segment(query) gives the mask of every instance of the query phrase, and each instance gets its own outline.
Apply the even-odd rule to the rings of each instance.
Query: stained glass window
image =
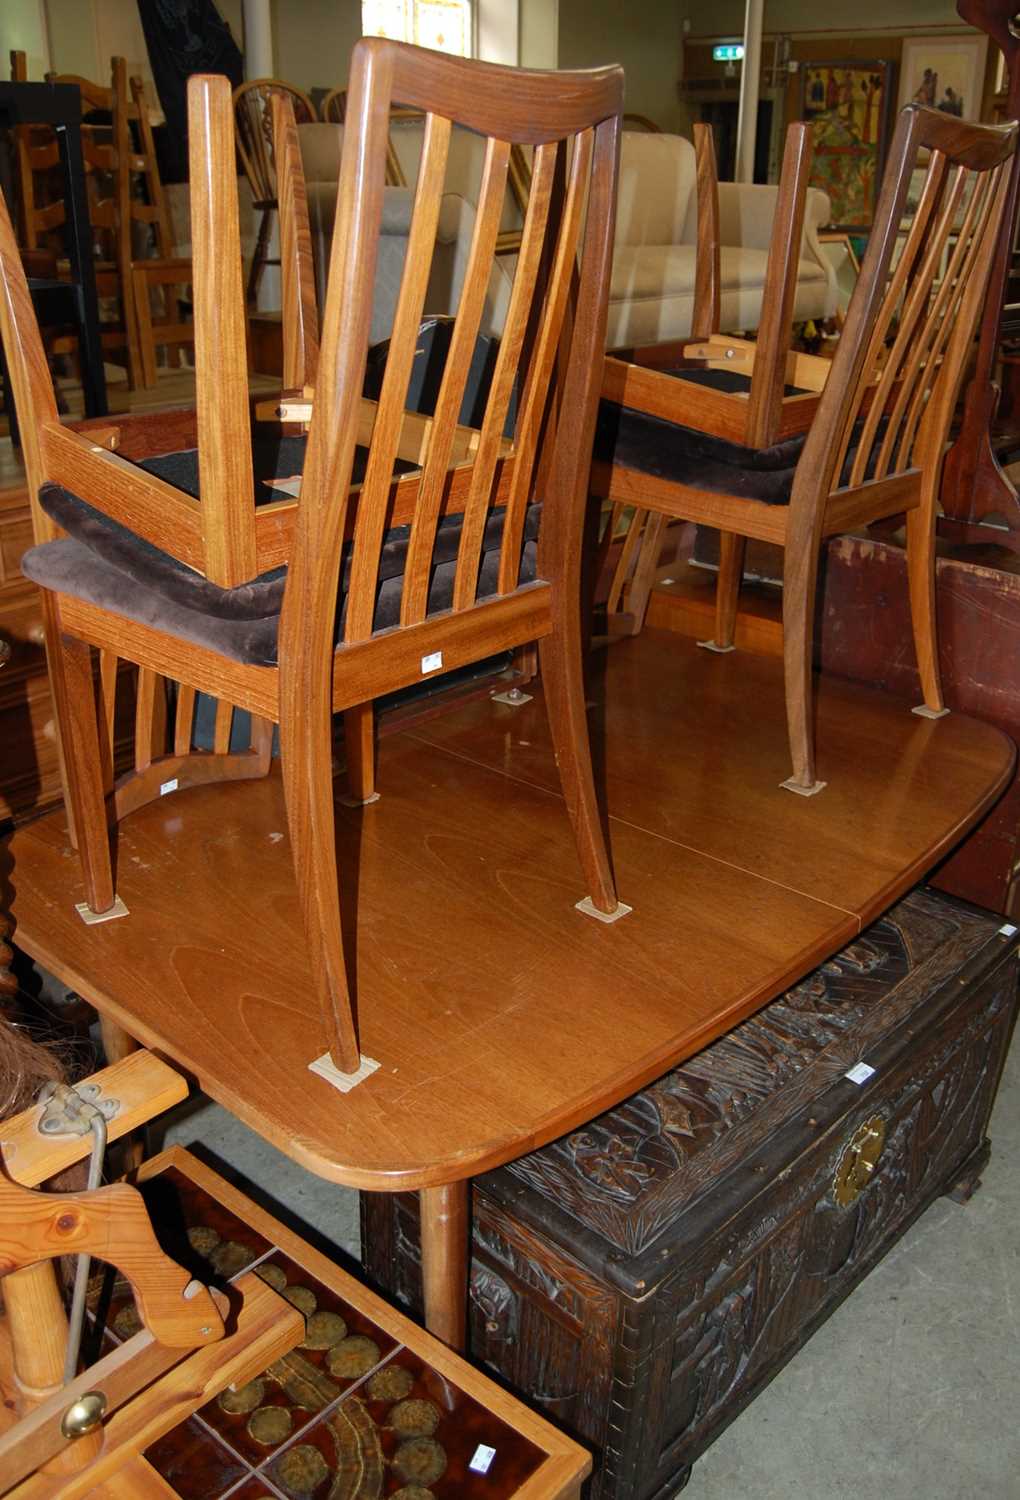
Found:
[[[472,0],[362,0],[362,27],[364,34],[390,37],[461,56],[472,56]]]

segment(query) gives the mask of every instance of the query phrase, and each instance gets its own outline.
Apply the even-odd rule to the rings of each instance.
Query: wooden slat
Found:
[[[372,634],[381,548],[387,521],[384,502],[390,487],[404,415],[406,396],[430,274],[451,133],[451,121],[430,113],[426,118],[422,154],[402,280],[389,341],[389,349],[356,524],[344,639],[349,642],[368,638]]]
[[[272,96],[273,124],[279,200],[283,354],[283,380],[285,388],[313,386],[317,372],[319,342],[314,269],[305,180],[293,105],[288,94],[277,92]]]
[[[696,158],[697,227],[694,299],[691,334],[694,339],[704,339],[719,331],[720,322],[721,250],[717,166],[712,126],[698,121],[692,127]]]
[[[593,132],[588,130],[576,139],[571,159],[569,184],[545,295],[540,327],[533,347],[516,426],[516,464],[505,516],[497,586],[499,593],[507,593],[517,585],[521,562],[521,547],[527,506],[532,490],[533,473],[552,383],[553,370],[561,345],[578,248],[593,153]],[[555,421],[550,413],[550,427]]]
[[[533,293],[542,258],[557,156],[556,147],[543,144],[535,150],[532,180],[520,251],[493,375],[462,528],[453,593],[453,609],[467,609],[475,600],[482,542],[491,496],[493,475],[530,315]]]
[[[401,602],[401,625],[418,623],[425,617],[432,552],[448,467],[453,457],[457,423],[488,288],[488,276],[504,204],[510,151],[506,143],[490,139],[487,144],[474,227],[463,287],[435,413],[435,424],[412,525]]]
[[[195,353],[203,570],[213,582],[229,587],[253,578],[257,572],[254,520],[254,488],[248,408],[248,373],[233,134],[229,110],[230,88],[226,78],[198,76],[190,80],[188,93],[189,157],[192,187],[192,223]]]

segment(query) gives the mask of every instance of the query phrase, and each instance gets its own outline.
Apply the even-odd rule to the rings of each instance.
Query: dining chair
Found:
[[[270,503],[268,524],[255,525],[231,107],[227,80],[197,76],[188,82],[198,397],[197,499],[46,419],[39,424],[28,467],[41,538],[22,566],[44,591],[47,634],[70,801],[91,913],[109,912],[115,902],[93,697],[93,645],[277,723],[296,879],[328,1049],[341,1071],[356,1071],[359,1054],[346,975],[337,887],[331,754],[331,714],[530,640],[540,639],[545,690],[566,805],[590,894],[581,908],[601,917],[621,916],[593,784],[582,669],[581,552],[611,261],[622,73],[619,67],[562,75],[505,69],[372,38],[355,47],[327,300],[299,498]],[[465,281],[435,416],[406,419],[403,407],[442,199],[445,158],[454,118],[486,138],[483,183]],[[385,176],[389,101],[395,96],[426,112],[426,132],[408,252],[379,400],[362,399]],[[480,428],[466,431],[457,421],[496,247],[511,143],[532,144],[536,167],[508,317]],[[4,217],[0,319],[17,401],[28,416],[52,401],[37,333]],[[197,507],[160,518],[157,497],[165,492]],[[175,520],[189,514],[195,529],[182,547]],[[512,438],[503,432],[515,389],[517,416]]]
[[[697,521],[739,538],[753,537],[784,547],[784,659],[792,774],[783,787],[810,796],[825,786],[816,776],[812,704],[812,627],[820,547],[824,538],[905,511],[911,616],[924,703],[915,711],[934,718],[946,713],[939,678],[934,601],[934,523],[945,444],[978,321],[1008,187],[1009,163],[1016,148],[1017,127],[976,126],[912,104],[898,121],[861,275],[810,428],[761,448],[706,432],[678,404],[671,418],[631,405],[604,406],[593,488],[616,502],[638,504],[669,518]],[[731,630],[740,571],[734,565],[720,573],[721,608]],[[726,637],[709,644],[727,649]]]
[[[797,122],[788,128],[764,278],[761,321],[754,340],[725,333],[721,330],[721,234],[717,168],[712,127],[694,124],[698,226],[691,339],[613,354],[606,358],[603,391],[605,400],[672,421],[719,439],[756,449],[769,449],[776,441],[808,430],[831,366],[827,359],[791,352],[801,244],[812,154],[810,126]],[[665,527],[665,517],[638,509],[626,508],[634,523],[621,553],[610,596],[610,611],[621,603],[621,584],[626,583],[626,610],[633,634],[643,627]],[[746,547],[745,538],[726,532],[720,534],[720,572],[713,649],[730,650]],[[618,515],[614,517],[610,536],[618,530]]]
[[[277,263],[269,254],[273,215],[277,209],[277,179],[272,135],[271,104],[273,96],[282,93],[292,99],[297,117],[304,122],[315,122],[318,116],[312,101],[303,90],[278,78],[260,78],[238,85],[233,95],[238,154],[252,193],[254,208],[260,212],[259,226],[247,282],[247,301],[254,304],[265,266]]]

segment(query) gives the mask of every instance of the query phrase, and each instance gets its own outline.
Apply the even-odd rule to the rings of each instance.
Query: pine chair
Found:
[[[261,216],[247,283],[247,299],[250,304],[255,302],[265,265],[279,263],[268,255],[273,214],[277,212],[277,176],[272,134],[271,101],[276,94],[284,94],[292,100],[296,117],[302,122],[315,122],[318,116],[310,98],[300,89],[277,78],[262,78],[248,81],[237,87],[233,95],[238,151],[252,194],[254,206]]]
[[[534,639],[541,640],[543,675],[563,786],[594,911],[613,916],[618,906],[593,787],[582,676],[580,600],[581,547],[611,258],[622,71],[616,68],[559,76],[451,59],[373,37],[355,47],[327,302],[300,500],[255,509],[249,430],[230,100],[225,79],[195,77],[189,82],[199,431],[199,501],[44,422],[30,474],[44,536],[58,523],[72,535],[30,550],[22,565],[45,591],[58,711],[89,908],[108,912],[115,902],[93,707],[90,647],[94,644],[278,723],[295,870],[329,1051],[345,1072],[360,1066],[342,947],[333,828],[331,716],[416,681]],[[439,214],[446,149],[454,117],[487,137],[483,190],[463,292],[435,417],[404,420],[403,406]],[[394,95],[427,112],[426,139],[406,265],[379,403],[367,412],[362,398],[376,254],[383,202],[389,102]],[[535,146],[535,175],[508,320],[480,431],[467,433],[456,424],[494,256],[511,143]],[[16,265],[0,253],[7,298],[0,310],[18,409],[38,411],[40,352]],[[503,431],[515,384],[518,414],[512,440]],[[167,495],[179,502],[169,518],[159,502]],[[416,458],[401,459],[409,430]],[[178,521],[188,516],[193,529],[182,541]]]
[[[733,436],[711,437],[685,410],[671,417],[620,408],[607,414],[611,435],[596,465],[595,492],[669,516],[715,526],[725,535],[756,538],[785,547],[784,640],[787,707],[793,771],[784,787],[806,796],[818,792],[812,714],[812,634],[818,560],[822,538],[906,511],[911,612],[924,704],[916,711],[935,718],[945,712],[939,678],[934,605],[934,523],[944,447],[975,331],[1006,197],[1018,126],[982,128],[911,104],[899,119],[866,256],[840,341],[808,435],[784,436],[765,450],[743,445]],[[912,177],[920,160],[927,161],[923,187],[908,230],[904,225]],[[718,587],[731,623],[740,571],[732,566]]]

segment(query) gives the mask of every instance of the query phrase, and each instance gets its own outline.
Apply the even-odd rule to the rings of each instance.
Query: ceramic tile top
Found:
[[[252,1268],[305,1316],[305,1339],[243,1386],[224,1391],[149,1447],[144,1456],[182,1500],[402,1500],[508,1500],[543,1463],[544,1453],[394,1338],[288,1255],[259,1236],[175,1167],[142,1184],[161,1244],[199,1276],[216,1284]],[[137,1321],[129,1288],[117,1278],[103,1296],[92,1293],[95,1322],[115,1338],[128,1337]]]

